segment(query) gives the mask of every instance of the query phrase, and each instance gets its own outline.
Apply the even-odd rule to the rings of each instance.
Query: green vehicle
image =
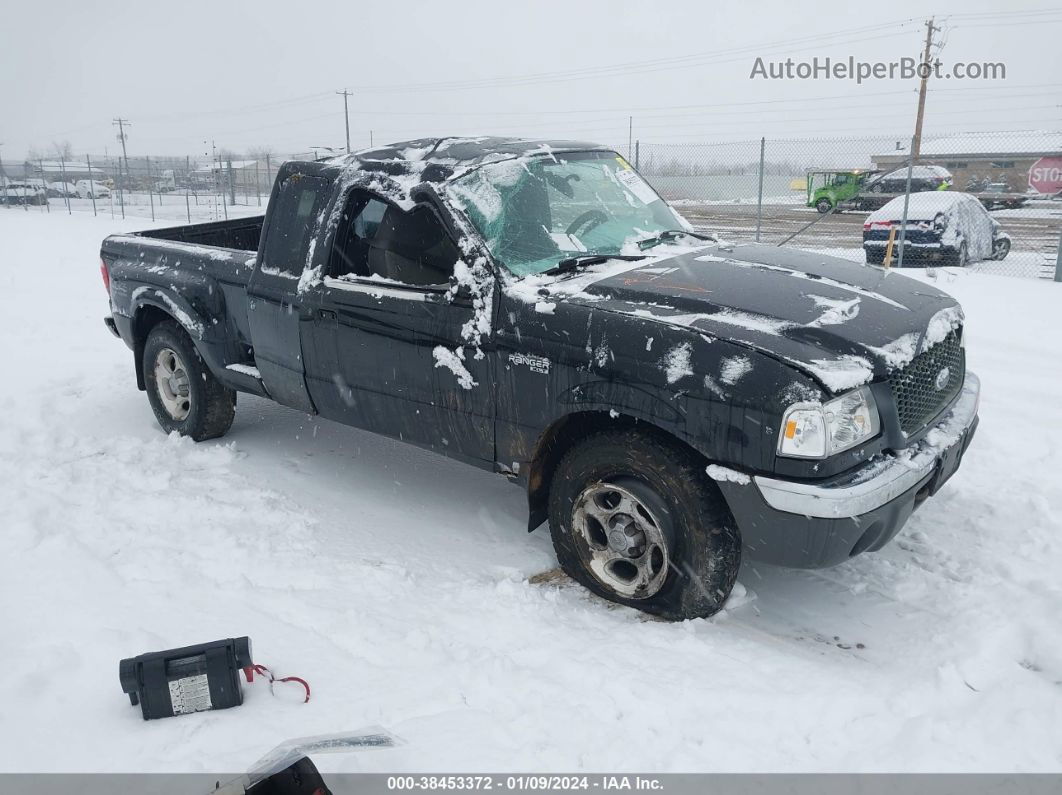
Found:
[[[825,214],[842,202],[853,199],[861,193],[868,177],[877,172],[856,169],[840,171],[808,171],[806,180],[807,206],[814,207],[821,213]]]

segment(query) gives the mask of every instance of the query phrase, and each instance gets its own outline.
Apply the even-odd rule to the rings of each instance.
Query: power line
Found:
[[[903,27],[913,21],[909,19],[888,23],[864,26],[828,33],[811,35],[764,43],[704,52],[669,58],[627,62],[576,69],[464,80],[369,86],[358,86],[360,93],[454,90],[556,82],[594,77],[616,76],[629,73],[641,73],[722,63],[740,59],[720,59],[720,56],[754,52],[761,53],[775,49],[783,48],[790,52],[800,52],[814,46],[821,46],[822,41],[855,33],[874,32],[878,35],[854,39],[845,39],[845,44],[876,39],[893,37],[902,34],[902,29],[887,34],[880,31],[894,27]],[[806,44],[807,46],[794,48],[793,44]]]

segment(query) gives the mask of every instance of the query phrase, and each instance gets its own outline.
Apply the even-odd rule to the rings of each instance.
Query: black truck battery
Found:
[[[229,708],[242,704],[243,696],[240,680],[240,670],[253,666],[250,640],[247,636],[186,647],[147,653],[120,661],[119,676],[122,688],[134,706],[139,703],[144,720],[168,717],[194,712]]]

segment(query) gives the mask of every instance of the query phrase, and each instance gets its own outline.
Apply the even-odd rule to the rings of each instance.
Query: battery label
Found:
[[[204,674],[200,674],[169,681],[169,689],[173,715],[184,714],[213,709],[210,694],[208,676]]]

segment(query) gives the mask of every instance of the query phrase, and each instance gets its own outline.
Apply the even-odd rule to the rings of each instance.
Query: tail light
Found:
[[[108,267],[105,261],[101,257],[100,264],[100,269],[101,275],[105,288],[109,295],[110,291],[110,277]]]

